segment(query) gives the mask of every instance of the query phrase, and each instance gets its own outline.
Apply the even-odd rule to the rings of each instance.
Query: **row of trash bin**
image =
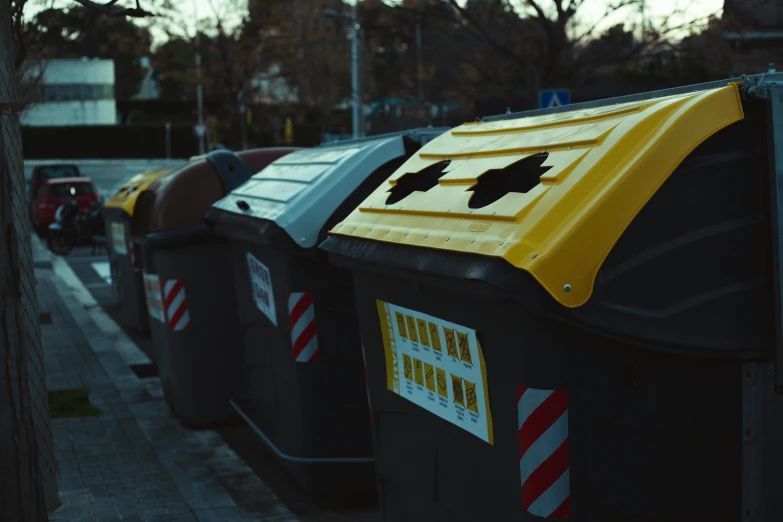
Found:
[[[449,129],[423,129],[302,149],[280,148],[197,156],[179,168],[137,175],[106,204],[113,279],[126,323],[151,334],[165,397],[172,411],[192,427],[243,419],[306,489],[353,490],[376,480],[385,521],[495,521],[570,518],[580,521],[734,521],[742,519],[742,364],[770,358],[774,351],[767,223],[761,209],[768,208],[766,151],[762,148],[767,110],[763,101],[740,97],[737,83],[585,109],[503,117]]]

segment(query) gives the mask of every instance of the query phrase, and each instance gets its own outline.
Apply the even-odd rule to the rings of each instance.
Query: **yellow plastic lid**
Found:
[[[132,216],[137,198],[141,192],[145,190],[156,180],[169,170],[167,169],[153,170],[138,174],[134,176],[116,193],[103,204],[104,208],[114,208],[119,209]]]
[[[745,117],[736,83],[721,88],[597,108],[497,121],[465,124],[432,140],[415,154],[330,233],[412,246],[498,257],[531,274],[558,302],[568,307],[579,307],[590,298],[598,269],[627,226],[669,176],[694,148],[719,130]],[[548,155],[542,165],[534,165],[545,172],[524,192],[507,192],[496,200],[478,208],[471,208],[471,199],[491,176],[480,179],[490,171],[499,171],[527,159],[542,161],[542,152]],[[402,199],[390,192],[407,175],[398,187],[415,186],[416,177],[429,168],[419,181],[428,176],[446,161],[441,177],[422,190],[409,191]]]

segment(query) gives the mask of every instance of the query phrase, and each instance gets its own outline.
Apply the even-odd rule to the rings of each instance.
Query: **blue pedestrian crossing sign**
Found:
[[[539,92],[539,104],[540,108],[551,108],[570,104],[570,91],[567,89],[558,89],[556,90],[543,90]]]

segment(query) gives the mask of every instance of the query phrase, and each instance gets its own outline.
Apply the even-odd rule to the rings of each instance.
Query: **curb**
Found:
[[[44,245],[39,237],[33,232],[31,232],[31,245],[33,260],[33,268],[49,269],[53,269],[52,255]]]
[[[31,243],[33,254],[33,263],[35,268],[52,269],[54,273],[70,290],[74,299],[83,307],[100,331],[99,335],[105,336],[116,344],[117,350],[129,365],[151,363],[149,359],[125,333],[122,329],[101,307],[73,270],[65,259],[54,255],[46,248],[40,238],[34,232],[31,236]],[[91,345],[94,340],[87,339]]]
[[[103,338],[111,341],[118,352],[128,365],[147,364],[152,363],[148,357],[122,329],[102,308],[82,282],[64,258],[56,257],[51,262],[54,274],[64,283],[70,291],[74,300],[82,306],[99,330],[91,335],[85,335],[88,342],[93,347],[99,344]]]

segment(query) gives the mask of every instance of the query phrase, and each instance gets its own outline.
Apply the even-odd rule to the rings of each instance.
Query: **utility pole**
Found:
[[[196,48],[195,53],[195,60],[197,80],[196,92],[197,96],[198,124],[198,143],[199,155],[204,154],[205,148],[204,137],[205,139],[203,109],[203,96],[202,75],[201,64],[200,41],[200,32],[198,26],[197,4],[195,0],[193,3],[195,21],[196,25],[195,44]]]
[[[351,24],[350,32],[351,46],[351,73],[352,123],[352,134],[354,139],[363,136],[363,123],[362,98],[360,76],[359,45],[359,35],[360,29],[357,11],[358,9],[357,0],[353,0],[351,7],[351,16],[331,9],[324,10],[324,16],[331,18],[346,20]]]
[[[352,45],[351,49],[352,71],[352,87],[353,109],[353,120],[352,124],[353,130],[353,138],[358,138],[363,135],[362,116],[362,104],[360,88],[359,84],[360,80],[359,53],[359,22],[357,14],[357,0],[353,0],[352,7],[351,21],[352,25],[351,32]]]

